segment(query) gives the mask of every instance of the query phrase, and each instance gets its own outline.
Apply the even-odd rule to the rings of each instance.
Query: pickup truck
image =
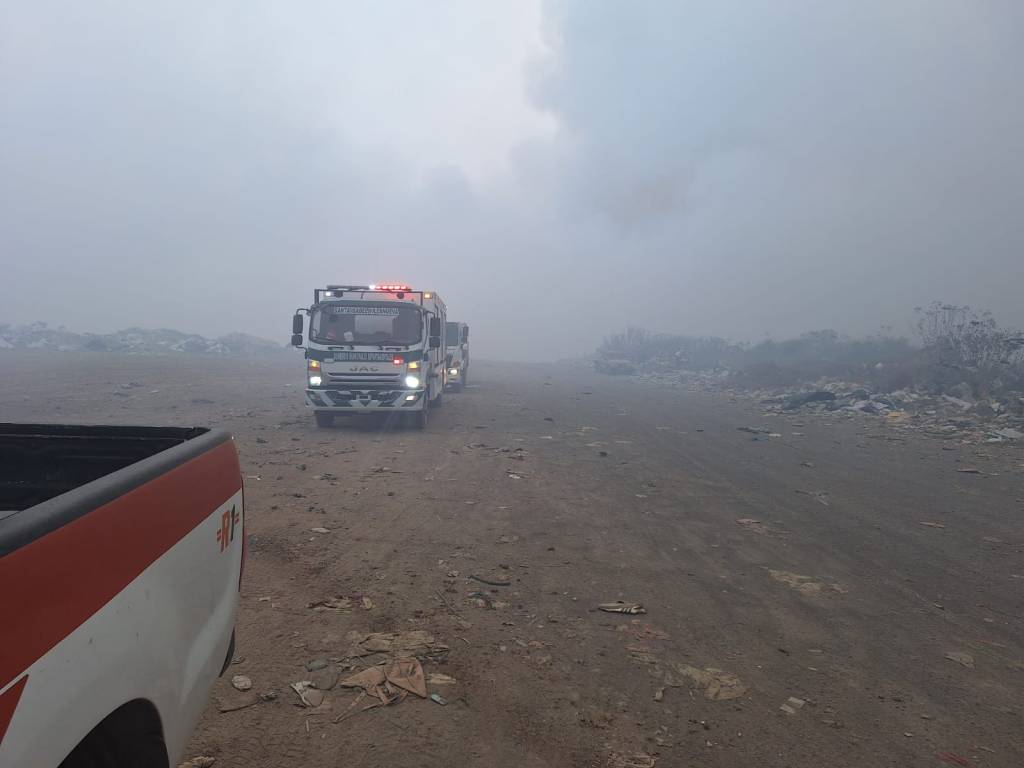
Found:
[[[197,428],[131,427],[0,424],[0,768],[164,768],[177,765],[217,678],[225,671],[234,653],[234,624],[245,551],[243,490],[236,448],[227,432]]]

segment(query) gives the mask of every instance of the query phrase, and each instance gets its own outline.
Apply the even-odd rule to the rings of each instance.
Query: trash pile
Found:
[[[1024,393],[1015,392],[975,400],[966,386],[958,388],[958,395],[930,393],[905,389],[884,393],[872,392],[863,387],[843,382],[825,382],[811,389],[780,391],[753,391],[744,394],[758,399],[769,412],[784,413],[810,412],[864,415],[881,418],[891,425],[912,428],[922,428],[935,436],[968,438],[987,443],[1024,442]]]
[[[63,327],[53,328],[43,321],[23,325],[0,324],[0,350],[42,350],[63,352],[88,351],[130,354],[191,354],[230,357],[259,357],[283,354],[287,348],[283,345],[244,333],[235,333],[212,339],[195,334],[166,329],[131,328],[107,334],[77,333]]]
[[[912,429],[919,429],[938,437],[960,438],[982,443],[1006,443],[1024,445],[1024,392],[1012,391],[977,398],[966,383],[947,388],[945,392],[933,392],[907,388],[886,392],[875,391],[860,384],[824,379],[802,387],[748,389],[734,386],[728,370],[700,371],[677,370],[672,372],[644,371],[633,374],[636,380],[654,385],[691,391],[716,392],[759,401],[770,414],[815,414],[860,415],[879,418],[889,425]]]

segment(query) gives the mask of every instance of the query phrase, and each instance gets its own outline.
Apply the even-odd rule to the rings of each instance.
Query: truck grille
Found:
[[[345,373],[339,374],[329,373],[325,384],[331,387],[350,389],[377,389],[402,388],[402,374],[392,375],[384,375],[377,373]]]

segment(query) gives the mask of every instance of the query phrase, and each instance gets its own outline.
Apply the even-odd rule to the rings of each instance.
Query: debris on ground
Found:
[[[970,761],[961,756],[951,752],[936,752],[935,755],[938,759],[949,764],[959,766],[963,768],[971,768],[972,765]]]
[[[468,578],[474,581],[491,586],[502,587],[506,587],[511,585],[511,581],[507,580],[486,578],[476,575],[470,575]]]
[[[920,525],[932,528],[941,529],[945,529],[946,525],[945,524],[928,521],[920,521]]]
[[[803,594],[810,595],[816,595],[828,590],[844,594],[847,590],[838,584],[828,584],[817,581],[812,577],[780,570],[768,569],[771,577]]]
[[[423,630],[410,630],[408,631],[375,633],[367,635],[356,635],[357,639],[349,649],[346,655],[351,658],[368,656],[376,653],[409,655],[421,658],[438,658],[448,654],[449,647],[436,641],[433,635]]]
[[[982,474],[981,470],[974,468],[958,468],[956,472],[967,474],[978,474],[978,475]]]
[[[761,427],[740,426],[736,429],[739,431],[745,432],[757,435],[760,434],[771,434],[772,430],[767,428]]]
[[[326,534],[330,532],[329,529],[322,527],[314,527],[310,529],[312,533],[322,534]]]
[[[621,601],[616,601],[599,604],[597,607],[601,611],[612,613],[628,614],[633,615],[646,613],[646,610],[641,603],[629,603]]]
[[[442,706],[447,706],[447,701],[439,694],[435,693],[431,693],[429,697],[431,701],[432,701]]]
[[[736,675],[711,667],[700,669],[686,664],[676,663],[671,666],[673,671],[666,674],[665,681],[666,685],[672,687],[682,687],[683,683],[680,678],[686,678],[693,682],[696,686],[703,689],[707,699],[719,701],[738,698],[746,694],[747,689]]]
[[[824,506],[829,506],[830,504],[829,495],[825,492],[809,490],[798,489],[794,492],[798,494],[810,496],[816,501]]]
[[[323,692],[313,686],[312,681],[304,680],[290,684],[290,687],[298,696],[302,706],[310,708],[317,708],[323,704],[325,696]]]
[[[780,706],[780,710],[790,715],[795,715],[806,703],[806,701],[802,699],[794,697],[790,697]]]
[[[656,765],[656,758],[646,753],[638,752],[639,753],[625,754],[613,753],[610,757],[608,763],[608,768],[654,768]]]
[[[955,662],[967,668],[973,669],[975,665],[974,659],[972,655],[965,652],[952,651],[945,654],[945,658]]]
[[[376,707],[392,705],[403,701],[411,693],[421,698],[427,698],[426,681],[420,661],[414,657],[399,657],[362,671],[340,682],[340,686],[346,688],[360,688],[361,692],[344,713],[335,719],[336,723],[356,713],[354,709],[364,698],[369,697],[375,700],[358,711],[365,711]]]
[[[231,684],[236,690],[244,692],[249,691],[252,687],[252,681],[248,676],[242,675],[237,675],[232,677]]]
[[[352,596],[337,596],[314,601],[307,603],[307,607],[317,612],[333,611],[344,612],[352,610],[357,605],[365,610],[371,610],[374,606],[373,600],[363,595],[356,594]]]
[[[450,676],[442,673],[432,672],[427,677],[427,682],[431,685],[453,685],[457,684],[456,678]]]
[[[327,668],[329,664],[328,660],[323,658],[318,658],[310,661],[306,663],[305,667],[307,671],[312,672]]]

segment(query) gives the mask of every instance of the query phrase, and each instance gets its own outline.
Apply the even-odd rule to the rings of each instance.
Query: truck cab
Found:
[[[412,290],[408,285],[389,284],[385,285],[331,285],[314,290],[314,301],[310,307],[298,310],[293,320],[292,344],[305,350],[306,365],[305,398],[319,427],[330,427],[337,415],[369,414],[402,415],[411,420],[416,428],[425,429],[429,410],[440,405],[447,374],[444,340],[447,307],[435,291]],[[309,317],[308,330],[304,331],[304,315]]]
[[[446,325],[446,355],[447,381],[449,388],[455,391],[461,391],[468,381],[469,355],[469,326],[463,322],[449,321]]]

